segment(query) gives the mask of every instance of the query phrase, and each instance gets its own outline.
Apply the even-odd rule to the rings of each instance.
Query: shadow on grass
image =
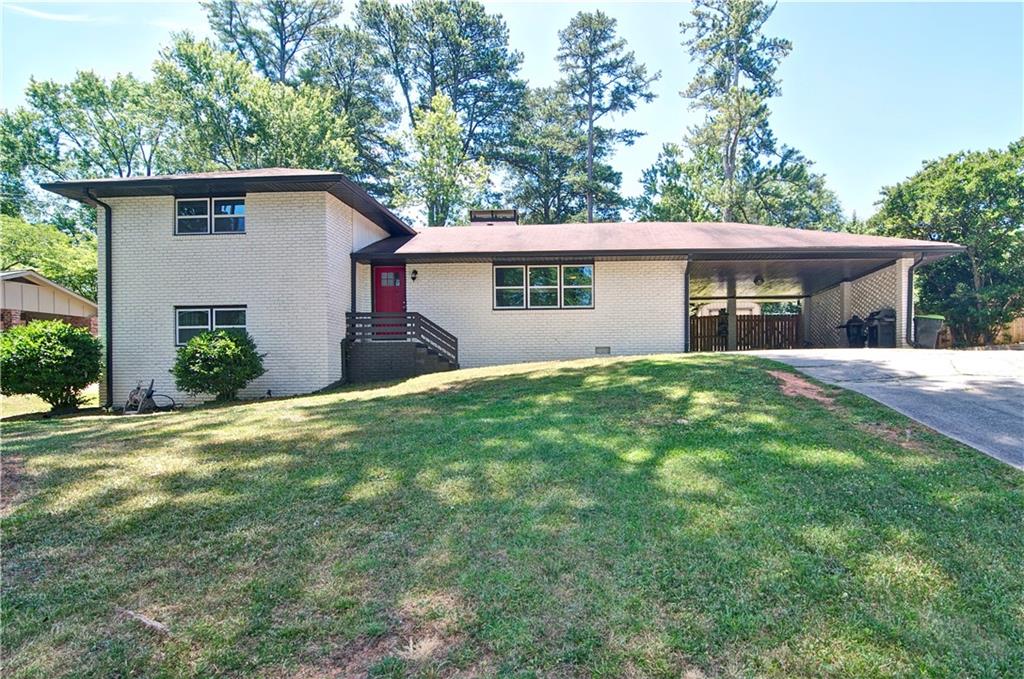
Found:
[[[13,676],[130,670],[142,673],[315,676],[500,674],[677,676],[690,669],[712,674],[838,675],[907,674],[1017,676],[1024,666],[1020,601],[1024,599],[1024,503],[1019,475],[940,437],[926,435],[914,451],[852,427],[852,421],[900,421],[898,417],[860,397],[841,396],[846,415],[782,395],[761,362],[747,357],[705,356],[594,363],[509,376],[452,377],[420,392],[397,385],[134,420],[51,422],[5,431],[5,453],[23,456],[34,486],[4,523],[6,646]],[[111,617],[115,606],[144,611],[172,626],[170,639],[159,641]]]

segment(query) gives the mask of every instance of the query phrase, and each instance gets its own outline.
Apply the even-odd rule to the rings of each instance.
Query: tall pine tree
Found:
[[[655,96],[649,86],[660,77],[660,72],[649,76],[645,66],[637,62],[633,51],[628,50],[625,39],[617,37],[615,19],[598,10],[594,12],[580,12],[572,19],[567,27],[559,32],[560,45],[557,58],[563,77],[560,87],[567,93],[574,110],[585,124],[587,140],[585,196],[588,222],[593,222],[596,187],[595,182],[595,140],[599,133],[596,126],[599,120],[611,114],[621,114],[633,110],[638,102],[651,102]],[[640,133],[633,129],[605,133],[606,138],[631,143]]]
[[[698,65],[696,76],[681,95],[691,101],[691,108],[705,112],[703,122],[690,130],[682,146],[666,145],[654,166],[644,173],[644,193],[635,206],[640,218],[651,219],[740,221],[810,228],[840,228],[843,220],[837,198],[825,185],[824,177],[811,171],[812,163],[797,150],[778,143],[769,125],[769,99],[782,94],[776,72],[781,60],[792,50],[789,40],[765,35],[763,28],[776,7],[759,0],[696,0],[691,20],[681,24],[690,58]]]

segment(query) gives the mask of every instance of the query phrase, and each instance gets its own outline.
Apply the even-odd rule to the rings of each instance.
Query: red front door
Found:
[[[373,311],[377,313],[384,312],[393,312],[404,313],[406,309],[405,280],[405,265],[396,266],[373,266]]]

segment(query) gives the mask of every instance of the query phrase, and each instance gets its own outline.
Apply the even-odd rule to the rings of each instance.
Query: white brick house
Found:
[[[736,314],[737,301],[801,300],[798,334],[787,335],[789,344],[837,346],[846,338],[836,327],[852,316],[890,307],[896,314],[896,345],[908,345],[913,266],[959,251],[951,244],[734,224],[623,223],[532,226],[504,225],[414,230],[342,175],[334,173],[275,168],[176,176],[59,182],[44,188],[99,208],[99,330],[107,349],[107,370],[101,390],[105,403],[119,405],[137,381],[155,379],[159,390],[175,394],[169,370],[178,346],[203,330],[245,328],[265,355],[266,374],[248,386],[243,396],[311,392],[347,379],[387,378],[444,368],[590,356],[678,352],[698,348],[691,334],[691,304],[724,304],[721,348],[742,348],[766,339],[780,319]]]

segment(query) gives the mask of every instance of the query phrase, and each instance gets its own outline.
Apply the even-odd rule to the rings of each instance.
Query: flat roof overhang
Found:
[[[142,177],[138,178],[65,181],[41,184],[43,189],[73,200],[96,207],[96,199],[115,197],[172,196],[177,198],[242,195],[251,193],[286,192],[327,192],[349,205],[393,236],[415,235],[414,230],[360,187],[343,175],[335,173],[312,173],[307,175],[297,174],[259,177],[245,176],[201,177]]]

